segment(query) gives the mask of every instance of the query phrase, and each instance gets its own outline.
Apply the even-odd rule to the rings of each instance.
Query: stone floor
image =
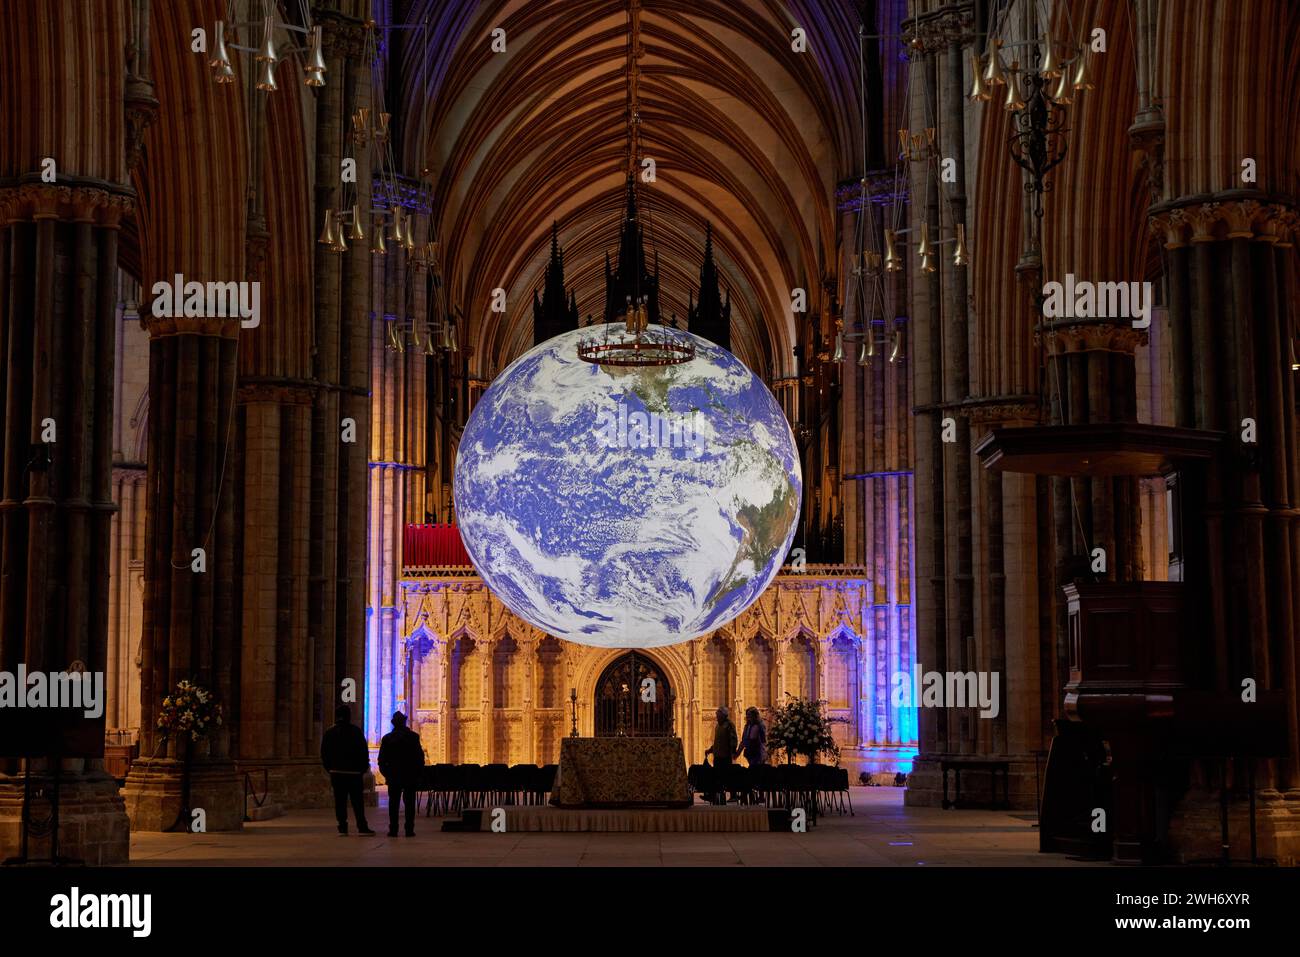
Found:
[[[1039,854],[1032,813],[904,807],[902,788],[854,788],[851,795],[856,816],[825,816],[807,833],[576,833],[442,833],[438,818],[418,817],[416,838],[386,838],[386,799],[381,790],[381,807],[371,809],[371,826],[381,832],[375,837],[338,836],[330,810],[297,811],[270,821],[247,824],[242,832],[195,834],[132,833],[130,855],[133,865],[179,866],[278,865],[329,866],[345,865],[526,866],[1048,866],[1085,865],[1058,854]]]

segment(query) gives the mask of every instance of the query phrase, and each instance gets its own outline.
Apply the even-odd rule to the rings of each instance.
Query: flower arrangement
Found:
[[[172,693],[164,698],[157,722],[157,727],[162,733],[164,740],[173,736],[184,738],[187,734],[192,741],[197,741],[223,722],[223,709],[211,692],[187,680],[180,680]]]
[[[814,763],[820,755],[826,755],[838,764],[839,750],[833,738],[831,724],[844,719],[829,718],[824,712],[821,702],[787,695],[788,702],[775,708],[768,732],[768,745],[771,750],[784,752],[788,763],[792,763],[796,756],[804,756]]]

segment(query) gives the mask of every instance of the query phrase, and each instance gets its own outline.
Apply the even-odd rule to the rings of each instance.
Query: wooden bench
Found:
[[[991,800],[987,806],[992,809],[1009,808],[1009,762],[1004,760],[969,758],[940,759],[943,779],[943,794],[942,807],[946,809],[959,807],[961,800],[961,775],[963,771],[986,771],[990,772]],[[955,774],[955,798],[950,801],[948,795],[948,776],[951,769]],[[1003,777],[1002,802],[998,802],[997,789],[997,782],[999,771]]]

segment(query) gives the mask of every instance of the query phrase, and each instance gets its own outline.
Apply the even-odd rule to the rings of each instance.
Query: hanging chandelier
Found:
[[[1008,43],[995,33],[990,36],[985,57],[972,51],[972,83],[968,99],[977,102],[991,102],[1003,86],[1002,107],[1012,114],[1012,131],[1007,139],[1011,158],[1030,175],[1025,189],[1030,195],[1034,216],[1041,221],[1043,214],[1043,194],[1053,188],[1047,174],[1064,160],[1068,147],[1067,107],[1072,105],[1077,94],[1094,87],[1090,74],[1088,50],[1085,46],[1060,40],[1041,29],[1035,11],[1033,38]],[[1026,65],[1022,66],[1018,57],[1005,62],[1003,51],[1024,51]],[[1069,49],[1068,57],[1058,59],[1058,49]]]
[[[372,319],[383,320],[383,343],[390,352],[405,353],[410,348],[431,356],[438,352],[453,353],[459,351],[456,330],[441,282],[440,244],[428,235],[429,229],[416,218],[418,213],[430,214],[432,207],[429,184],[400,175],[392,147],[392,115],[385,106],[384,92],[386,88],[379,34],[397,30],[425,31],[427,23],[378,23],[370,18],[364,22],[365,36],[361,57],[372,68],[367,102],[355,107],[349,119],[345,158],[356,164],[367,158],[372,172],[371,195],[362,195],[355,181],[340,183],[334,204],[324,210],[318,243],[334,254],[343,254],[358,247],[373,256],[391,257],[406,274],[402,313],[372,314]],[[416,307],[415,288],[425,282],[429,292],[422,311]]]
[[[613,366],[665,366],[687,362],[695,357],[696,347],[689,337],[680,335],[667,326],[650,326],[647,296],[639,294],[641,277],[639,266],[633,263],[636,296],[627,295],[622,330],[615,329],[616,323],[602,323],[603,336],[580,339],[577,350],[580,359],[595,364]],[[640,0],[628,0],[627,76],[628,80],[626,118],[627,124],[627,170],[629,189],[633,189],[637,172],[640,136],[639,83],[640,70],[638,61],[643,52],[640,37]]]
[[[212,55],[208,62],[215,83],[219,85],[233,84],[236,77],[230,50],[252,55],[257,68],[255,88],[265,94],[277,91],[276,69],[287,56],[300,53],[307,54],[302,76],[304,85],[315,88],[324,87],[327,70],[323,55],[321,25],[299,26],[283,22],[277,24],[271,3],[267,0],[263,5],[264,16],[259,20],[236,22],[232,18],[233,3],[228,6],[227,17],[214,23]],[[233,33],[241,28],[259,29],[260,43],[255,48],[227,41],[227,31]],[[305,45],[282,47],[276,46],[275,37],[277,29],[305,35]],[[299,0],[299,14],[303,24],[311,22],[304,4]]]

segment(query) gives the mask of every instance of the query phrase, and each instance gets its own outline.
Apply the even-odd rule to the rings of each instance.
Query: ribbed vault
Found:
[[[473,346],[471,375],[489,378],[531,344],[531,297],[543,277],[552,220],[559,224],[568,284],[576,289],[580,315],[602,315],[604,255],[614,251],[627,167],[627,7],[611,0],[480,5],[460,0],[416,1],[405,20],[430,23],[420,39],[404,44],[404,74],[413,78],[402,93],[407,168],[427,170],[433,186],[435,228],[451,305],[464,316],[463,341]],[[712,223],[718,265],[733,304],[733,349],[763,376],[791,375],[795,335],[789,290],[804,286],[815,311],[823,280],[835,270],[834,184],[855,172],[858,147],[856,72],[858,14],[851,2],[737,5],[709,0],[643,0],[641,12],[640,154],[655,160],[657,180],[639,188],[639,202],[661,276],[661,313],[685,321],[688,296],[698,279],[706,221]],[[508,293],[505,313],[490,312],[491,291],[500,286]],[[797,26],[807,31],[808,51],[793,52],[790,32]],[[506,30],[507,53],[491,52],[491,32]]]

